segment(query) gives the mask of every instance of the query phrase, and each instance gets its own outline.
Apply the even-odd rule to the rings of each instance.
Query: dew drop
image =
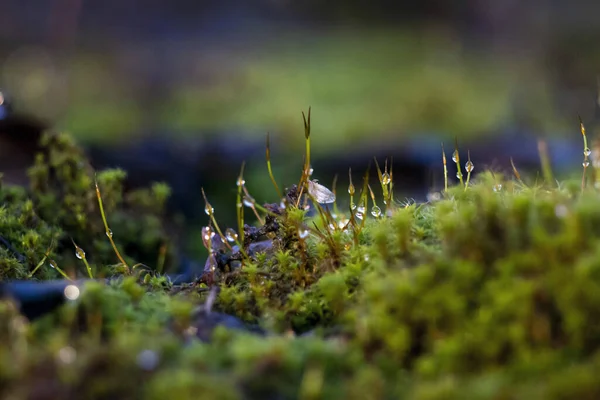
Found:
[[[382,174],[382,181],[383,185],[387,185],[391,182],[391,178],[389,174],[386,172]]]
[[[583,156],[589,157],[591,154],[591,150],[588,148],[586,148],[583,153],[585,155]]]
[[[359,219],[360,220],[362,220],[364,216],[364,214],[358,211],[355,213],[355,217]]]
[[[356,209],[356,204],[354,203],[351,204],[351,209],[354,210]]]
[[[307,204],[305,205],[304,205],[303,209],[306,211],[310,210],[310,206],[311,205]]]
[[[203,243],[206,248],[209,248],[210,246],[210,241],[212,237],[212,229],[208,226],[206,226],[202,228],[202,237]]]
[[[351,245],[352,244],[348,243],[347,244],[346,243],[344,247],[346,251],[347,249],[347,251],[351,249]]]
[[[342,216],[338,223],[338,227],[341,229],[343,229],[349,221],[345,216]]]
[[[582,164],[585,168],[589,167],[590,164],[589,161],[585,160],[585,162],[584,160]]]
[[[355,188],[353,184],[351,182],[348,187],[348,192],[352,197],[355,193]]]
[[[467,173],[471,173],[474,169],[474,165],[471,161],[467,161],[466,165],[465,163],[465,168],[467,172]]]
[[[312,175],[314,171],[314,170],[311,166],[310,169],[308,171],[308,176],[312,176]]]
[[[459,172],[457,172],[456,177],[459,179],[463,178],[462,177],[461,173]]]
[[[329,230],[335,230],[336,227],[335,224],[331,223],[328,225]]]
[[[85,251],[81,248],[77,246],[76,245],[76,249],[75,253],[77,258],[80,259],[85,259],[86,253],[85,255]]]
[[[494,192],[500,192],[502,189],[502,184],[495,184],[493,188]]]
[[[214,208],[208,203],[206,203],[205,210],[204,210],[206,214],[210,216],[213,215],[214,211]]]
[[[458,163],[459,158],[459,154],[457,150],[455,150],[453,154],[452,159],[455,163]]]
[[[226,239],[230,242],[235,242],[238,238],[238,234],[231,228],[227,228],[225,233]]]
[[[56,269],[57,269],[58,266],[54,260],[51,260],[48,262],[51,268]]]
[[[239,177],[236,182],[236,185],[239,187],[244,185],[245,184],[245,180],[243,178]]]
[[[303,228],[299,228],[298,231],[298,235],[300,239],[304,239],[308,237],[310,232],[309,231],[308,229]]]
[[[367,261],[371,260],[370,259],[369,255],[367,254],[364,255],[364,260]]]
[[[381,216],[382,212],[379,206],[373,206],[371,212],[371,213],[375,218],[379,218]]]
[[[105,233],[107,234],[105,235],[109,238],[112,238],[113,237],[113,233],[112,230],[108,229]]]
[[[364,214],[366,210],[364,205],[359,205],[361,206],[358,206],[356,210],[358,214],[359,213]]]
[[[254,202],[255,202],[253,198],[246,196],[244,196],[243,201],[244,206],[251,208],[254,207]]]

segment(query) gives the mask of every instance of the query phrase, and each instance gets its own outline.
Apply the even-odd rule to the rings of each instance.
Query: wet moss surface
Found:
[[[0,397],[17,399],[188,398],[250,399],[385,398],[430,399],[599,398],[600,386],[595,373],[600,366],[600,222],[599,194],[589,185],[574,181],[525,184],[521,179],[486,171],[472,176],[463,169],[464,180],[433,196],[424,204],[403,203],[393,198],[393,183],[402,174],[386,164],[368,184],[355,175],[349,208],[318,204],[331,194],[327,188],[310,184],[310,152],[300,182],[273,191],[274,204],[255,204],[241,174],[238,180],[238,227],[222,227],[206,193],[207,224],[202,239],[210,254],[202,274],[185,283],[173,284],[172,273],[178,262],[176,245],[161,213],[169,189],[160,183],[141,191],[123,192],[123,170],[93,171],[68,135],[46,135],[44,150],[30,170],[30,188],[0,186],[2,241],[0,245],[0,278],[5,295],[0,304]],[[35,318],[26,318],[23,307],[32,292],[14,285],[16,280],[42,287],[56,286],[63,301]],[[255,210],[260,220],[254,224],[246,223]],[[304,130],[310,148],[310,116]],[[348,196],[345,188],[337,190],[338,201]]]

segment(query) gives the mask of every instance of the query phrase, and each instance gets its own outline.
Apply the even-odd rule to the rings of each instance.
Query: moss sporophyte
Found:
[[[125,171],[117,169],[94,171],[70,136],[49,132],[42,138],[40,153],[29,171],[30,186],[0,185],[0,290],[4,299],[0,303],[0,396],[4,398],[46,398],[49,390],[52,398],[284,398],[412,398],[416,399],[597,398],[600,392],[596,371],[600,368],[600,297],[600,212],[598,187],[598,160],[580,121],[583,142],[583,176],[556,182],[543,142],[539,148],[543,180],[522,175],[512,160],[510,172],[475,167],[468,149],[462,162],[457,142],[448,164],[443,146],[438,168],[445,178],[442,192],[431,192],[427,202],[397,201],[394,181],[404,177],[391,158],[374,162],[378,179],[372,181],[368,167],[359,179],[350,169],[347,192],[319,181],[311,163],[311,111],[303,115],[306,146],[300,179],[288,187],[278,184],[267,135],[266,171],[273,186],[273,203],[258,204],[248,187],[243,161],[236,179],[236,227],[220,223],[218,216],[229,211],[210,202],[210,192],[202,190],[207,223],[199,240],[209,253],[203,272],[184,281],[172,271],[186,261],[165,225],[164,204],[170,193],[165,183],[131,191],[124,190]]]

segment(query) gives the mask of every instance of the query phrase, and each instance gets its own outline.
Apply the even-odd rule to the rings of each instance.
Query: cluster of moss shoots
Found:
[[[270,161],[269,135],[266,147],[267,170],[278,197],[277,203],[258,205],[246,187],[243,162],[237,182],[237,229],[220,227],[208,196],[203,192],[209,223],[202,231],[202,240],[209,253],[204,273],[196,282],[174,286],[162,271],[177,259],[169,251],[168,237],[157,225],[168,190],[162,185],[129,196],[129,204],[144,210],[133,214],[121,191],[122,171],[77,172],[67,155],[50,153],[31,169],[33,200],[14,188],[0,188],[3,201],[19,203],[0,210],[25,261],[6,250],[1,254],[3,278],[76,278],[76,269],[61,268],[72,261],[55,243],[67,237],[87,277],[121,276],[107,283],[90,279],[62,308],[29,324],[10,300],[0,303],[0,395],[45,398],[42,387],[51,387],[53,397],[80,398],[306,398],[413,398],[417,399],[590,398],[600,397],[600,384],[596,376],[600,361],[600,263],[599,150],[589,149],[584,124],[580,121],[584,155],[582,180],[555,183],[544,143],[539,146],[544,182],[527,184],[511,159],[513,179],[489,170],[472,177],[474,167],[469,152],[463,169],[457,143],[451,158],[456,167],[458,184],[449,183],[449,164],[442,144],[441,163],[445,178],[444,189],[425,203],[399,202],[394,197],[393,159],[375,163],[381,193],[380,202],[369,182],[369,167],[357,191],[349,170],[348,209],[338,209],[335,178],[331,190],[312,179],[310,110],[303,118],[306,148],[300,182],[282,191],[276,181]],[[221,312],[265,329],[267,336],[215,326],[208,342],[194,340],[201,327],[197,307],[208,301],[208,312]],[[156,257],[156,266],[150,267],[127,256],[119,249],[131,240],[120,239],[112,228],[141,238],[139,230],[156,230],[135,253],[146,259]],[[95,249],[98,259],[94,265],[88,261],[82,240]],[[65,186],[58,190],[46,187],[50,171]],[[89,238],[90,232],[102,232],[107,239],[100,243]],[[250,209],[258,223],[246,225],[245,209]],[[70,140],[62,136],[47,140],[64,145]],[[118,262],[108,268],[97,267],[110,258]],[[19,212],[16,222],[8,219],[7,211]],[[51,243],[39,252],[40,244]]]

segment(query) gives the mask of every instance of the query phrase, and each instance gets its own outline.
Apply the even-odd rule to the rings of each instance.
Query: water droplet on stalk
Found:
[[[76,249],[75,254],[78,259],[85,259],[86,253],[85,255],[85,251],[81,248],[77,246],[76,245]]]
[[[353,184],[351,182],[348,187],[348,192],[352,197],[355,193],[355,188]]]
[[[229,242],[235,242],[238,238],[238,234],[231,228],[227,228],[225,234],[226,237]]]
[[[202,228],[202,237],[203,243],[206,248],[209,248],[210,246],[212,235],[212,229],[209,227],[211,226],[206,226]]]
[[[245,184],[245,180],[241,177],[237,179],[236,184],[239,188],[239,186],[243,186]]]
[[[255,202],[253,198],[246,196],[244,196],[243,201],[244,206],[251,208],[255,206],[254,205]]]
[[[493,188],[494,192],[500,192],[502,189],[502,184],[495,184]]]
[[[375,218],[379,218],[381,216],[382,212],[379,206],[373,206],[371,212],[371,213]]]
[[[455,150],[453,154],[452,159],[455,163],[458,163],[459,158],[459,154],[457,150]]]
[[[468,173],[472,172],[474,169],[474,165],[471,161],[467,161],[466,165],[465,163],[465,168]]]
[[[214,213],[214,208],[208,203],[206,203],[205,209],[205,213],[210,216]]]
[[[584,156],[589,157],[591,154],[591,150],[588,148],[587,147],[584,151]]]
[[[109,238],[112,238],[113,237],[113,233],[112,230],[108,229],[105,233],[107,234],[105,235]]]
[[[582,164],[584,168],[585,166],[586,168],[589,167],[590,164],[589,161],[585,160],[585,162],[584,160]]]
[[[391,182],[391,178],[389,174],[386,172],[382,174],[382,181],[383,185],[387,185]]]
[[[308,237],[310,233],[308,229],[302,228],[301,227],[298,231],[298,235],[300,239],[304,239]]]

